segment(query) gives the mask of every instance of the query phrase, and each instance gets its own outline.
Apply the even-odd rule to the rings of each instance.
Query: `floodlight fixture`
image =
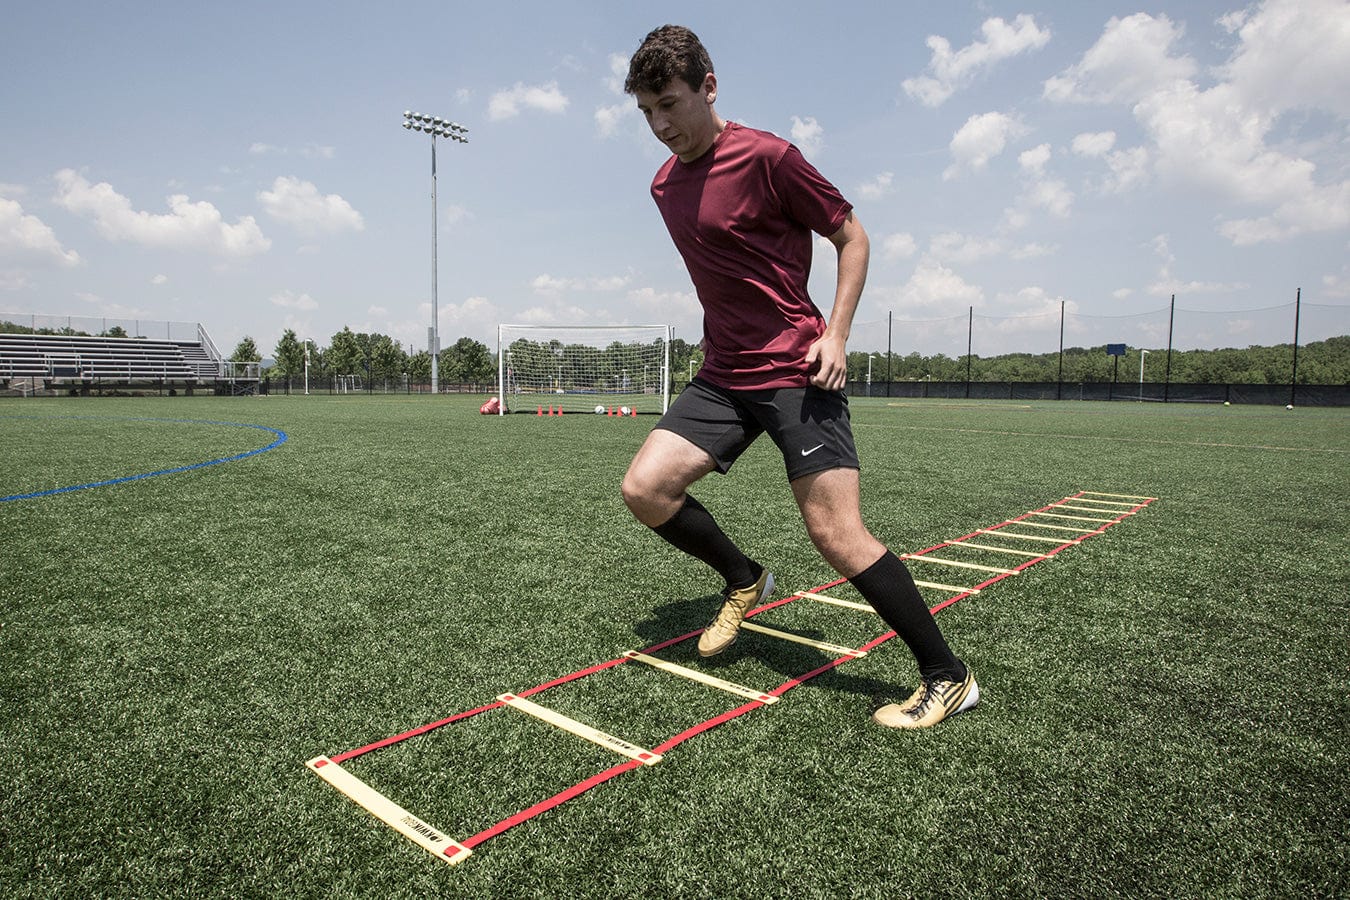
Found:
[[[436,137],[445,137],[466,144],[468,128],[451,121],[405,109],[403,128],[430,134],[432,140],[431,157],[433,224],[432,233],[433,240],[432,279],[432,325],[430,331],[429,349],[431,356],[431,386],[433,395],[439,393],[438,358],[440,348],[438,322],[437,223],[437,200]]]

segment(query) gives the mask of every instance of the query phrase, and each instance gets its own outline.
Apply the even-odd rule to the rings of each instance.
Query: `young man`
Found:
[[[671,236],[684,259],[704,310],[704,362],[696,379],[671,406],[635,456],[622,484],[624,500],[637,519],[673,546],[707,563],[726,580],[723,607],[698,640],[702,656],[718,655],[734,642],[745,613],[772,593],[774,576],[738,548],[686,489],[713,470],[724,473],[760,433],[767,433],[783,453],[788,477],[812,542],[830,565],[851,582],[916,655],[923,683],[906,702],[884,706],[872,716],[882,726],[924,728],[977,704],[979,692],[972,674],[948,647],[903,562],[872,536],[861,520],[858,465],[843,388],[846,380],[846,343],[867,272],[870,243],[850,204],[792,146],[778,137],[723,120],[714,109],[718,84],[709,55],[691,30],[666,25],[649,34],[631,60],[625,90],[634,96],[653,133],[674,154],[656,174],[651,191]],[[828,324],[807,293],[814,232],[827,237],[838,252],[837,287]]]

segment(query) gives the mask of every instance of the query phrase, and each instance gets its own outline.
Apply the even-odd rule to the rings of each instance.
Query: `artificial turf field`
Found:
[[[619,479],[654,418],[478,416],[479,399],[393,396],[12,400],[0,403],[0,498],[184,467],[177,473],[0,503],[0,896],[429,897],[1346,896],[1350,853],[1350,410],[1136,404],[852,400],[867,524],[897,553],[925,548],[1087,489],[1160,498],[1137,515],[938,614],[939,624],[981,681],[981,706],[925,733],[892,733],[867,721],[875,696],[904,697],[916,679],[910,654],[894,640],[672,750],[659,765],[627,773],[485,842],[459,866],[439,863],[313,775],[304,761],[390,736],[702,627],[715,608],[718,581],[631,520],[618,494]],[[350,770],[453,838],[475,833],[614,764],[613,755],[508,709],[496,709],[349,762]],[[710,477],[695,492],[749,553],[772,567],[783,595],[834,579],[805,537],[773,446],[761,440],[726,478]],[[620,665],[533,698],[648,746],[741,703],[636,665]],[[735,681],[771,688],[828,660],[820,651],[746,634],[724,657],[700,663],[688,642],[665,655]],[[794,631],[857,647],[885,628],[831,608],[796,602],[764,616]]]

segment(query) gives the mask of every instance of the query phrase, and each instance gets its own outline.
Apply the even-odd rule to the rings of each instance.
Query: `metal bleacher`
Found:
[[[240,372],[238,365],[223,360],[204,330],[199,328],[197,341],[74,334],[0,333],[0,388],[25,393],[70,391],[80,393],[125,388],[185,389],[188,393],[199,387],[221,393],[252,392],[257,382],[257,366]]]

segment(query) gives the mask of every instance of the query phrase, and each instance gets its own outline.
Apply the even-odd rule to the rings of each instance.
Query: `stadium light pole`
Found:
[[[405,110],[403,125],[405,129],[428,133],[431,137],[431,161],[433,218],[432,291],[431,362],[431,384],[433,396],[438,393],[438,355],[439,349],[438,306],[437,241],[436,137],[443,137],[462,143],[468,143],[466,127],[442,118]]]

